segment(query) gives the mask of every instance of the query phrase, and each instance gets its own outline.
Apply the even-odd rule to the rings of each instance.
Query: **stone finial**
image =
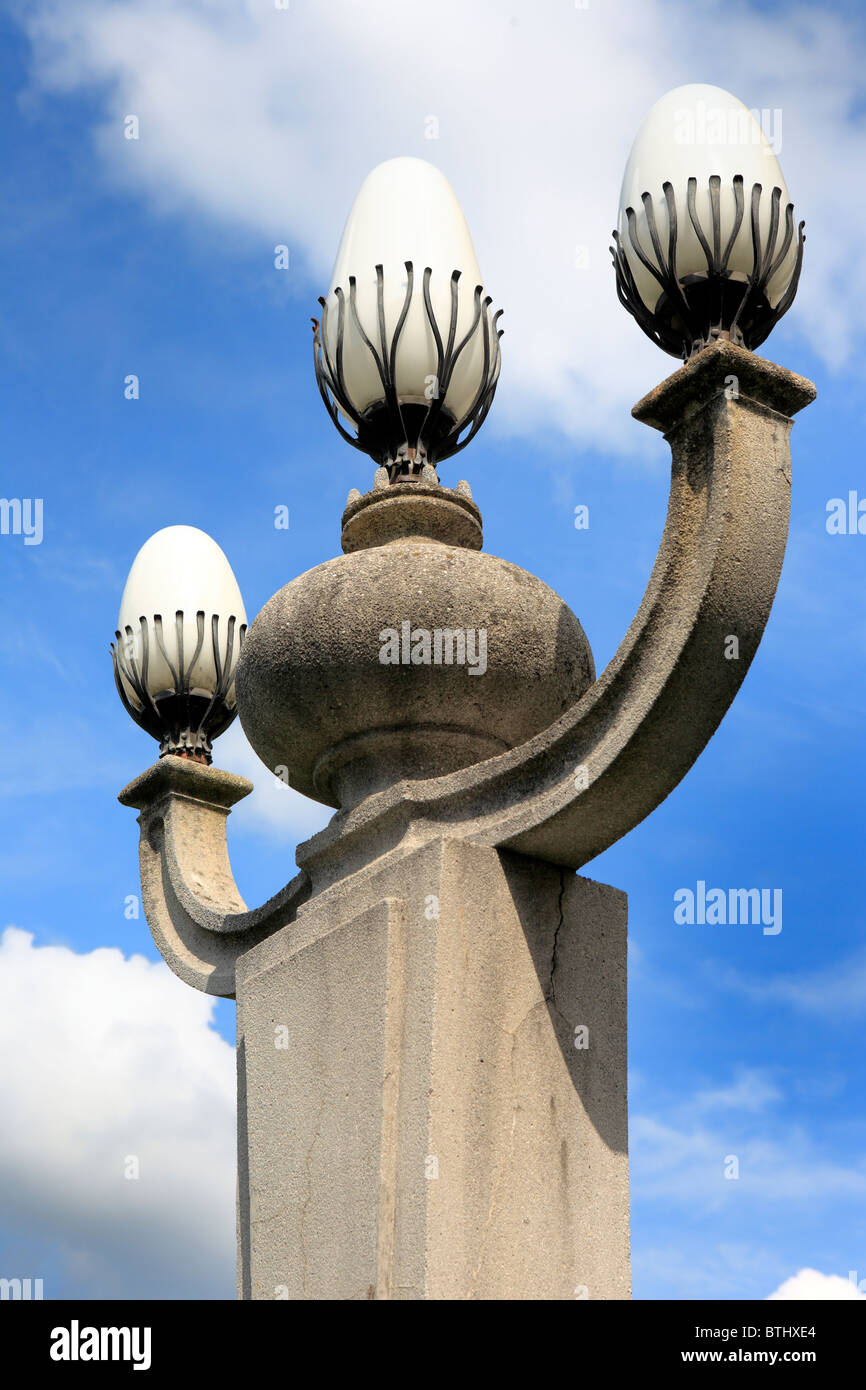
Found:
[[[464,479],[457,482],[456,491],[459,496],[472,500],[472,494],[470,485],[468,481]]]
[[[423,479],[372,490],[345,509],[342,531],[343,554],[295,578],[265,605],[245,641],[236,679],[240,717],[246,736],[268,766],[286,765],[296,791],[344,810],[380,789],[408,779],[432,778],[502,754],[547,728],[576,703],[595,677],[592,655],[580,624],[559,596],[534,576],[482,551],[481,515],[473,501]]]
[[[424,539],[475,550],[482,550],[483,530],[480,511],[473,501],[437,484],[431,487],[420,481],[398,481],[382,491],[374,489],[348,504],[342,518],[341,545],[345,553],[401,539]]]
[[[389,476],[388,471],[385,467],[381,466],[376,469],[374,476],[374,490],[381,490],[389,487]]]

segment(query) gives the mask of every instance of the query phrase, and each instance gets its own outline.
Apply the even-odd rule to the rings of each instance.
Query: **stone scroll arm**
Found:
[[[309,880],[302,872],[260,908],[249,911],[238,890],[230,867],[226,839],[226,821],[232,806],[252,791],[252,783],[240,776],[168,754],[120,792],[121,803],[139,810],[140,840],[139,856],[143,906],[155,943],[173,971],[189,985],[211,994],[234,998],[236,957],[244,951],[293,920],[298,907],[309,895]]]
[[[461,836],[578,869],[637,825],[674,789],[710,739],[737,693],[764,632],[782,567],[790,507],[790,418],[816,397],[813,383],[722,339],[699,353],[633,408],[635,418],[663,432],[672,449],[672,478],[667,519],[656,562],[639,610],[614,657],[591,688],[559,721],[521,746],[461,771],[426,781],[403,782],[364,801],[301,848],[298,863],[321,861],[339,828],[341,852],[345,857],[354,837],[368,837],[377,823],[380,845],[407,833],[442,833],[458,825]]]

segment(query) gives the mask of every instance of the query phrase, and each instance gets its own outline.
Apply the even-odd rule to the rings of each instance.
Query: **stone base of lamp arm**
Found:
[[[143,907],[154,941],[169,966],[184,982],[206,993],[232,998],[235,993],[235,965],[239,954],[292,919],[299,905],[309,894],[309,880],[303,871],[260,908],[248,911],[235,883],[229,861],[226,840],[226,823],[231,807],[252,791],[252,783],[240,776],[178,756],[166,755],[123,789],[118,798],[122,804],[139,810],[139,855]]]
[[[241,955],[237,965],[239,1093],[239,1296],[249,1299],[625,1299],[630,1297],[626,1082],[626,899],[623,893],[534,860],[453,839],[434,839],[415,851],[392,853],[364,874],[300,908],[295,922]]]

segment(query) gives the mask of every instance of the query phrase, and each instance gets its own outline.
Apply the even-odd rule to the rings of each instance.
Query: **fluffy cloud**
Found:
[[[810,1268],[804,1268],[787,1280],[769,1296],[767,1300],[832,1300],[865,1299],[866,1295],[860,1291],[853,1280],[836,1275],[826,1275]]]
[[[608,250],[625,159],[645,111],[662,92],[696,77],[732,88],[749,106],[781,112],[781,158],[798,213],[807,218],[806,272],[784,331],[804,335],[834,368],[857,361],[857,346],[866,331],[866,265],[841,229],[859,225],[864,210],[862,182],[850,178],[862,145],[863,30],[811,6],[762,17],[743,4],[703,5],[699,25],[687,0],[624,0],[615,7],[540,0],[530,10],[498,0],[439,0],[435,8],[420,0],[332,0],[328,5],[292,0],[283,10],[268,0],[125,0],[34,0],[20,13],[34,45],[34,87],[51,91],[96,90],[105,112],[95,136],[105,165],[118,182],[143,194],[160,213],[242,231],[268,255],[277,242],[288,241],[298,270],[297,293],[311,301],[325,288],[344,217],[363,175],[380,160],[403,152],[429,158],[445,170],[465,207],[489,289],[506,310],[503,380],[490,428],[532,435],[553,428],[581,443],[632,451],[652,445],[628,418],[628,407],[674,365],[650,345],[616,302]],[[140,120],[140,140],[123,139],[123,118],[132,113]]]
[[[164,965],[108,948],[79,955],[63,946],[35,946],[32,934],[9,926],[0,939],[0,1103],[0,1223],[5,1233],[2,1276],[45,1279],[44,1297],[233,1298],[235,1270],[235,1068],[233,1050],[210,1026],[215,1001],[182,985]]]

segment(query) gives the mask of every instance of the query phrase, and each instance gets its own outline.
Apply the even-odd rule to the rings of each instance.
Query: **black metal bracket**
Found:
[[[129,625],[114,634],[118,645],[111,644],[115,681],[122,703],[135,722],[160,743],[160,756],[175,754],[211,764],[212,740],[227,729],[237,715],[236,703],[229,704],[228,699],[234,676],[233,652],[236,630],[239,651],[247,629],[247,624],[237,625],[236,616],[229,617],[226,626],[225,659],[221,659],[219,645],[219,615],[213,614],[211,621],[211,640],[217,683],[213,693],[190,687],[190,677],[203,647],[205,634],[205,612],[196,612],[197,640],[192,659],[185,664],[183,641],[183,611],[175,613],[178,659],[177,668],[170,659],[165,646],[161,614],[153,615],[153,626],[155,642],[171,674],[173,687],[152,696],[147,681],[150,658],[150,636],[146,617],[139,618],[142,648],[140,665],[134,651],[135,633]],[[131,689],[139,703],[138,708],[129,698],[125,685]]]
[[[642,264],[658,282],[662,293],[652,311],[641,298],[618,231],[613,232],[615,246],[611,248],[619,300],[653,342],[670,354],[687,360],[714,339],[724,338],[752,350],[762,343],[793,302],[799,281],[805,237],[803,220],[799,223],[796,257],[789,285],[774,308],[767,299],[767,287],[787,257],[794,235],[793,203],[785,207],[785,228],[778,254],[776,248],[780,225],[781,188],[771,189],[770,223],[766,244],[762,245],[759,219],[762,185],[756,182],[751,189],[750,220],[754,260],[751,274],[729,271],[728,262],[744,218],[745,204],[743,175],[734,176],[735,220],[726,247],[721,249],[720,177],[715,175],[709,179],[712,246],[701,225],[696,208],[696,178],[688,178],[687,203],[689,217],[707,261],[707,271],[678,279],[676,272],[677,216],[674,192],[671,182],[662,184],[668,219],[667,256],[662,245],[650,192],[641,194],[655,264],[640,245],[634,208],[625,208],[630,244]]]
[[[479,431],[493,400],[501,364],[498,323],[502,309],[489,318],[490,296],[482,298],[483,286],[475,286],[473,322],[455,347],[458,310],[458,283],[461,272],[455,269],[450,279],[450,320],[445,344],[435,317],[430,294],[431,267],[424,268],[422,283],[424,307],[436,347],[435,389],[427,405],[399,401],[395,383],[396,352],[414,290],[413,263],[406,261],[407,287],[404,302],[389,344],[384,315],[383,265],[376,265],[378,350],[364,329],[357,310],[356,277],[349,276],[348,312],[360,337],[373,358],[382,386],[382,400],[362,412],[357,409],[347,390],[344,373],[344,346],[347,311],[345,290],[336,286],[337,311],[336,342],[331,350],[327,299],[319,297],[323,319],[313,319],[315,375],[321,397],[337,430],[349,444],[369,454],[378,465],[387,467],[391,483],[419,477],[424,463],[434,464],[461,451]],[[469,410],[458,421],[444,405],[456,363],[469,342],[478,331],[482,333],[483,363],[481,382]],[[340,412],[357,427],[354,437],[340,421]]]

